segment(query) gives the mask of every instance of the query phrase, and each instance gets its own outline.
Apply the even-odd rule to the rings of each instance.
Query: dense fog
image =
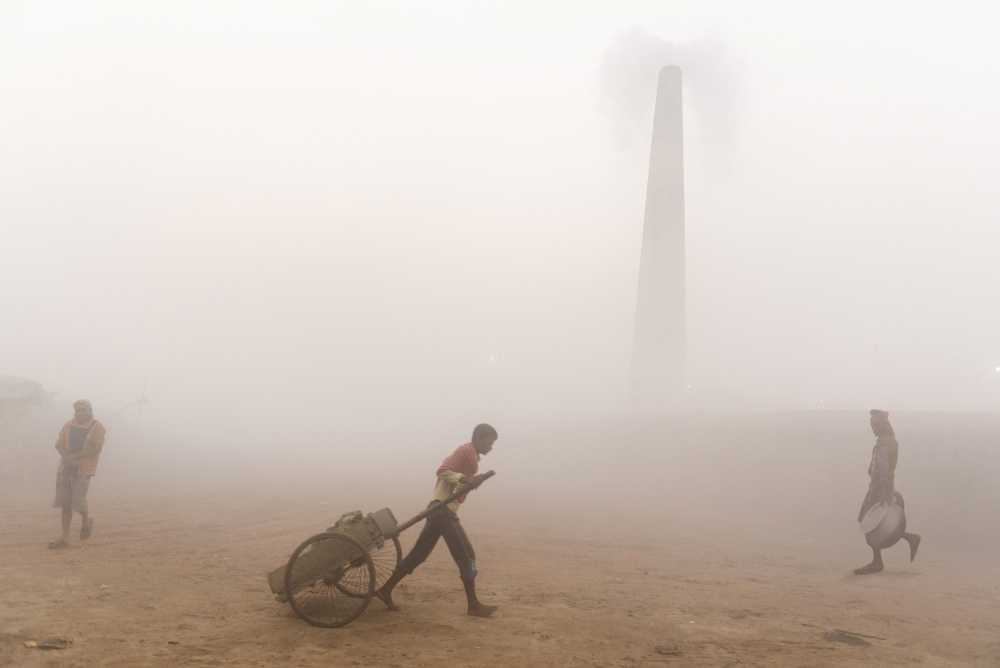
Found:
[[[808,464],[830,457],[859,481],[846,504],[860,504],[871,441],[866,409],[878,407],[925,423],[899,426],[901,471],[914,466],[917,433],[944,433],[920,411],[960,423],[991,464],[1000,399],[1000,225],[994,177],[1000,169],[1000,44],[992,34],[1000,9],[987,3],[673,3],[353,5],[349,3],[0,2],[0,372],[36,380],[56,398],[34,414],[34,437],[47,448],[75,398],[89,398],[109,428],[108,471],[132,462],[210,462],[218,475],[268,475],[385,469],[412,484],[482,422],[494,423],[502,435],[486,469],[506,463],[510,489],[545,486],[540,467],[575,471],[588,489],[617,473],[615,493],[630,480],[675,501],[701,495],[683,444],[755,444],[760,457],[716,456],[733,463],[704,473],[749,496],[751,480],[784,480],[805,495],[812,475],[764,446],[829,445]],[[633,414],[627,398],[655,74],[668,63],[684,69],[687,230],[688,377],[695,413]],[[778,424],[798,410],[813,422],[771,439],[753,421]],[[997,481],[968,461],[985,498],[995,499]],[[606,463],[617,453],[637,461],[638,475]],[[941,456],[930,436],[923,442],[929,472]],[[658,485],[649,466],[668,472],[670,485]],[[768,496],[754,507],[779,513]]]

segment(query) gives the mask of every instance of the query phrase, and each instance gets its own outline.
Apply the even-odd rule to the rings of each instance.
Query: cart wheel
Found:
[[[376,591],[381,588],[392,574],[402,558],[402,552],[400,543],[395,536],[386,541],[382,548],[371,553],[371,557],[375,567],[376,575]]]
[[[345,625],[361,614],[370,602],[375,590],[375,567],[371,557],[362,545],[350,535],[334,532],[324,532],[309,538],[298,547],[289,560],[285,575],[285,592],[295,614],[311,625],[325,627],[337,627]]]
[[[401,547],[397,537],[393,537],[384,543],[382,547],[369,553],[375,568],[375,591],[381,588],[392,574],[401,559]],[[358,589],[354,583],[346,582],[338,582],[335,586],[347,596],[361,598],[366,595],[366,591]]]

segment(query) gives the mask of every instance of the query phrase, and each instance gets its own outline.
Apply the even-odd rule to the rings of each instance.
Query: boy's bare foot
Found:
[[[498,606],[487,605],[479,603],[474,606],[470,606],[468,609],[468,614],[473,616],[488,617],[494,613],[498,608]]]
[[[401,611],[401,608],[392,602],[391,592],[384,592],[381,588],[375,592],[375,596],[384,603],[387,607],[389,611]]]
[[[885,568],[882,563],[877,563],[873,562],[863,567],[854,570],[854,573],[858,575],[873,574],[881,571]]]

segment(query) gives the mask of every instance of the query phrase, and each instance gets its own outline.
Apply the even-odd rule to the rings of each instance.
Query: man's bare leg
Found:
[[[80,536],[81,540],[86,540],[90,537],[92,529],[91,524],[92,521],[87,510],[80,511],[82,522]]]
[[[394,571],[393,573],[383,586],[375,592],[375,596],[385,604],[390,611],[399,611],[402,609],[399,606],[395,605],[392,599],[392,592],[396,584],[407,574],[400,571]]]
[[[468,603],[468,614],[475,616],[488,617],[499,608],[497,606],[487,605],[480,602],[476,596],[474,579],[467,579],[463,578],[462,580],[466,591]]]
[[[73,513],[72,508],[67,506],[62,508],[62,513],[61,517],[62,523],[62,539],[67,542],[69,542],[71,521]]]
[[[914,561],[921,538],[918,534],[903,533],[902,538],[907,541],[910,547],[910,562]]]
[[[854,570],[854,574],[862,575],[876,573],[882,571],[884,567],[881,556],[881,550],[873,547],[873,561],[869,564],[863,567]]]
[[[58,548],[63,548],[68,547],[69,531],[72,518],[72,511],[71,507],[63,507],[61,511],[62,537],[50,542],[47,547],[51,549]]]

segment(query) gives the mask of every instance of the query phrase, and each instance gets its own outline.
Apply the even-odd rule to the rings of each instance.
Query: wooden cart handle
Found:
[[[426,509],[409,520],[398,525],[383,534],[387,538],[397,537],[402,532],[433,513],[438,511],[445,506],[461,496],[475,489],[477,486],[467,485],[461,488],[445,499],[439,501]],[[496,474],[495,471],[491,470],[481,475],[483,482]]]

